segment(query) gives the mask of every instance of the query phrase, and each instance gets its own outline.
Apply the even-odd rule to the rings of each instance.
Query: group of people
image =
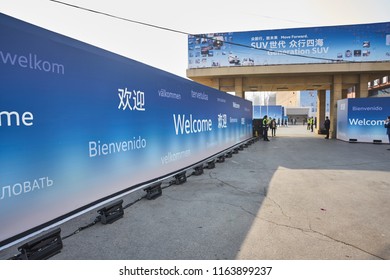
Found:
[[[270,141],[268,137],[268,129],[271,129],[271,133],[272,137],[276,136],[276,132],[277,124],[276,120],[273,118],[268,118],[268,117],[266,114],[263,119],[262,125],[263,129],[263,140],[266,141]]]
[[[315,125],[315,121],[313,117],[312,117],[308,119],[307,122],[307,130],[311,130],[312,133],[313,131],[313,129]]]
[[[266,141],[270,141],[268,137],[268,129],[271,129],[271,133],[272,137],[276,136],[276,132],[277,124],[276,120],[274,118],[270,118],[269,119],[267,115],[265,115],[262,122],[263,130],[263,140]],[[326,137],[325,135],[325,139],[329,139],[330,124],[330,120],[328,116],[326,116],[323,126],[324,126]],[[389,115],[386,121],[385,119],[385,123],[384,127],[386,128],[386,132],[388,136],[389,142],[390,144],[390,117]],[[310,118],[307,123],[307,127],[308,131],[310,129],[313,133],[314,119]]]
[[[325,132],[326,136],[325,139],[329,139],[330,127],[330,120],[328,116],[326,116],[323,125]],[[313,128],[315,124],[316,120],[312,117],[308,119],[307,124],[307,130],[311,130],[311,132],[313,132]]]
[[[262,122],[263,134],[263,140],[266,141],[270,141],[268,137],[268,129],[271,129],[271,133],[272,137],[276,136],[276,132],[277,124],[276,120],[273,118],[269,118],[266,114],[263,118]],[[326,115],[326,118],[324,122],[324,127],[326,132],[326,136],[325,139],[329,139],[330,124],[330,120]],[[308,125],[308,130],[310,129],[313,133],[314,119],[315,118],[310,118],[307,123]],[[389,122],[389,126],[390,128],[390,124]],[[390,140],[390,136],[389,134],[389,138]]]

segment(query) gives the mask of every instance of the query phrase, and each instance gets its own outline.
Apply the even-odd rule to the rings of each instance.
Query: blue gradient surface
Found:
[[[0,43],[0,118],[0,212],[8,215],[0,215],[0,245],[23,233],[82,207],[114,194],[196,163],[252,136],[252,103],[247,101],[201,85],[129,59],[0,14],[0,38],[7,38]],[[196,124],[189,124],[199,131],[183,128],[184,133],[176,134],[174,115],[188,120],[192,118]],[[23,121],[23,114],[31,114],[33,118],[26,117]],[[209,127],[203,127],[201,123],[211,123]]]

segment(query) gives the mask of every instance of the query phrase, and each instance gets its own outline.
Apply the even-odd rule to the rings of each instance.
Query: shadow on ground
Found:
[[[277,136],[269,142],[258,141],[222,163],[218,163],[214,169],[208,169],[200,176],[190,176],[186,183],[164,189],[162,196],[154,200],[143,199],[126,209],[124,217],[110,225],[97,224],[65,239],[63,251],[51,259],[105,259],[148,260],[199,259],[203,260],[232,259],[390,259],[390,224],[388,220],[390,193],[390,152],[387,145],[348,143],[336,140],[327,140],[300,127],[279,128]],[[97,212],[91,211],[62,225],[62,235],[67,236],[80,227],[87,225],[96,218]],[[138,191],[124,197],[124,205],[138,199],[144,195],[144,191]],[[0,258],[5,259],[16,253],[17,245],[0,252]]]

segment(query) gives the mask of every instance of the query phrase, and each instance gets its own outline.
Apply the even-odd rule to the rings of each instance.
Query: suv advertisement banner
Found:
[[[124,57],[4,15],[0,13],[0,74],[1,78],[0,89],[0,213],[0,247],[62,218],[79,209],[83,209],[107,198],[189,167],[252,137],[252,103],[248,101],[193,82]]]
[[[188,69],[199,68],[242,66],[255,66],[289,64],[328,63],[351,62],[373,62],[390,60],[390,22],[380,23],[338,26],[303,28],[255,31],[201,34],[188,36]]]

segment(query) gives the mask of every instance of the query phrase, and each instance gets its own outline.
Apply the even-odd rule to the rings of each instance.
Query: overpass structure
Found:
[[[332,136],[336,136],[337,112],[337,101],[346,98],[349,90],[354,87],[355,97],[361,98],[368,97],[368,82],[390,75],[390,22],[382,23],[321,27],[221,33],[190,35],[188,41],[189,66],[187,70],[187,77],[197,82],[223,91],[232,92],[241,97],[245,97],[245,92],[264,91],[290,91],[313,90],[318,91],[317,114],[317,120],[319,124],[323,123],[325,116],[325,108],[326,90],[330,90],[330,109],[331,131]]]
[[[317,119],[319,124],[324,123],[326,105],[325,98],[325,94],[326,90],[330,90],[330,109],[331,131],[332,137],[335,137],[337,120],[337,100],[347,98],[348,89],[355,87],[355,97],[359,98],[368,97],[368,82],[386,76],[390,76],[390,62],[340,62],[338,63],[310,64],[282,65],[254,66],[220,67],[221,68],[201,68],[187,69],[187,77],[199,83],[224,91],[235,92],[236,96],[245,97],[245,92],[250,91],[288,91],[317,90],[318,93],[317,98]]]

